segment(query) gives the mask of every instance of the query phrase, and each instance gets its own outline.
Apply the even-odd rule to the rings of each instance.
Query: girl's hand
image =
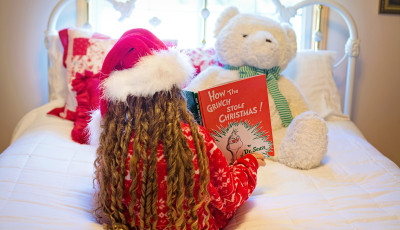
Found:
[[[257,160],[259,168],[261,166],[264,166],[262,167],[266,166],[265,158],[263,154],[261,153],[254,153],[250,154],[253,155]]]

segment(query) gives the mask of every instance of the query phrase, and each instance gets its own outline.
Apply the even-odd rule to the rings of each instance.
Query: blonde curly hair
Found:
[[[109,102],[108,109],[103,119],[101,136],[96,159],[94,163],[95,171],[95,180],[98,184],[97,201],[95,212],[97,218],[104,217],[107,221],[101,220],[105,229],[156,229],[158,219],[157,210],[158,185],[157,180],[157,147],[162,143],[167,165],[167,205],[169,209],[167,215],[169,222],[167,228],[186,229],[188,225],[193,229],[198,229],[198,209],[203,206],[207,214],[206,223],[208,224],[209,209],[208,211],[209,195],[207,189],[209,181],[208,160],[203,138],[191,113],[187,111],[186,102],[179,87],[174,87],[168,91],[156,92],[153,96],[145,97],[128,96],[125,102]],[[195,144],[199,173],[199,191],[194,191],[195,175],[195,168],[192,160],[194,155],[181,128],[181,121],[188,124]],[[132,183],[129,189],[131,200],[127,208],[123,203],[125,175],[128,164]],[[137,198],[138,182],[141,181],[141,196]],[[134,151],[129,159],[128,151],[131,144]],[[140,212],[136,214],[134,208],[140,202]],[[139,168],[139,162],[142,162],[142,168]],[[127,219],[127,212],[131,218]]]

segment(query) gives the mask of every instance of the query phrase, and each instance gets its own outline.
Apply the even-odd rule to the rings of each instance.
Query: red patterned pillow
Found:
[[[64,47],[64,66],[66,67],[67,73],[68,93],[64,107],[56,108],[48,113],[54,115],[73,121],[76,120],[77,95],[75,90],[73,89],[72,82],[75,78],[77,73],[81,74],[85,74],[85,71],[89,71],[95,74],[99,73],[101,69],[105,56],[115,43],[116,39],[111,39],[106,36],[90,32],[80,29],[64,29],[59,32],[60,39]]]
[[[192,63],[196,70],[195,76],[205,69],[210,66],[215,65],[223,66],[218,60],[214,49],[212,48],[196,48],[194,49],[183,49],[182,52],[189,56],[191,63]]]
[[[59,36],[64,49],[63,63],[66,68],[68,88],[68,93],[64,107],[54,109],[48,113],[63,118],[74,121],[74,127],[71,134],[73,140],[79,143],[87,143],[86,127],[89,120],[89,112],[97,108],[99,104],[99,74],[105,57],[116,41],[106,36],[90,32],[80,29],[69,29],[60,30]]]

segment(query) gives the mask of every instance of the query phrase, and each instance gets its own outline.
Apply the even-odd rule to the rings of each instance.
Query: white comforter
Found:
[[[226,229],[400,229],[400,169],[366,141],[352,122],[348,121],[329,122],[329,145],[328,154],[321,166],[315,169],[304,171],[292,169],[278,163],[268,161],[266,168],[259,169],[258,184],[252,196],[239,210]],[[75,144],[70,138],[70,132],[73,126],[72,122],[45,115],[52,107],[60,106],[59,102],[53,102],[31,112],[21,121],[14,134],[13,144],[0,155],[0,229],[102,229],[91,213],[93,192],[93,161],[95,157],[95,149],[91,146]]]

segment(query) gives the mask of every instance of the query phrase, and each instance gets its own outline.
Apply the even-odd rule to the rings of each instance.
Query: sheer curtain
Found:
[[[170,40],[176,43],[181,48],[192,48],[204,46],[213,46],[214,42],[213,34],[215,22],[222,11],[229,6],[236,6],[240,12],[247,13],[254,13],[272,17],[276,17],[276,10],[272,0],[215,0],[211,1],[203,0],[130,0],[89,0],[89,21],[93,29],[98,32],[117,38],[124,32],[129,29],[138,27],[145,28],[151,31],[163,40]],[[309,23],[311,16],[312,10],[301,10],[298,14],[291,22],[298,36],[298,44],[299,48],[306,48],[306,41],[310,39],[310,33],[304,33],[304,27],[310,27]],[[300,0],[281,0],[282,4],[288,6],[294,4]],[[121,13],[113,7],[123,9]],[[129,13],[127,7],[134,7]],[[129,17],[126,16],[130,13]]]

